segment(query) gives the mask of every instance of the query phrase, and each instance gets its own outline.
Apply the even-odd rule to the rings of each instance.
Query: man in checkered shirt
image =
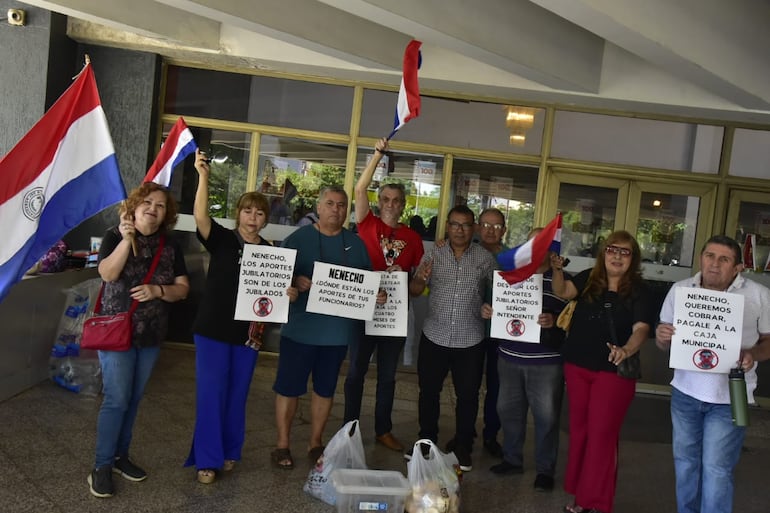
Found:
[[[440,393],[447,374],[451,371],[453,383],[457,397],[456,416],[456,432],[453,442],[453,449],[462,470],[469,471],[472,467],[471,457],[485,354],[484,339],[484,322],[480,314],[486,280],[497,266],[493,255],[478,244],[471,244],[475,226],[475,215],[467,206],[459,205],[450,210],[447,222],[448,244],[434,248],[425,254],[409,286],[411,295],[419,295],[429,286],[429,311],[423,327],[418,356],[418,379],[420,391],[418,403],[420,431],[418,436],[437,442],[440,410]]]

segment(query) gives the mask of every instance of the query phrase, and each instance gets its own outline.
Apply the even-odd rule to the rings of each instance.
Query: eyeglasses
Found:
[[[611,255],[609,254],[619,255],[623,257],[629,257],[632,253],[631,249],[626,248],[613,245],[608,245],[605,250],[606,254]]]
[[[496,231],[500,231],[504,228],[504,224],[493,224],[486,222],[481,223],[481,225],[482,229],[488,229],[492,228]]]
[[[449,227],[456,230],[460,229],[465,230],[469,230],[473,228],[473,223],[462,223],[451,221],[447,223]]]

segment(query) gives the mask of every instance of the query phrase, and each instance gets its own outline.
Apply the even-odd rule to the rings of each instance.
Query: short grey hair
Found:
[[[339,185],[329,185],[321,188],[319,192],[317,200],[317,204],[321,204],[320,203],[327,193],[338,193],[343,195],[346,203],[348,203],[348,197],[347,193],[343,187]]]

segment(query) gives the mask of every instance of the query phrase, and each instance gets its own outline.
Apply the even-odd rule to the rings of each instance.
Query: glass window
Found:
[[[509,119],[509,107],[500,104],[444,99],[422,96],[420,116],[401,128],[397,137],[402,140],[449,146],[526,154],[540,154],[544,119],[544,109],[509,106],[520,114],[516,123]],[[398,93],[366,89],[364,96],[360,131],[361,135],[378,138],[388,135],[392,129]],[[515,128],[517,137],[512,137]]]
[[[210,165],[211,169],[209,181],[209,214],[215,218],[234,218],[238,199],[246,190],[251,135],[247,133],[193,127],[189,127],[202,151],[206,152],[211,160]],[[194,157],[190,156],[175,170],[172,176],[171,190],[179,191],[181,207],[180,213],[192,214],[197,184],[197,173],[194,168]],[[167,124],[164,127],[164,140],[173,125]]]
[[[453,166],[453,204],[467,204],[478,217],[485,208],[497,208],[505,214],[507,228],[502,243],[509,247],[514,247],[526,241],[527,234],[533,227],[536,192],[537,188],[538,168],[493,162],[459,159],[455,159]]]
[[[761,178],[765,179],[770,178],[770,132],[766,131],[743,129],[736,129],[734,137],[730,163],[729,175],[744,177]]]
[[[346,146],[281,137],[263,135],[261,138],[257,180],[257,190],[267,196],[271,203],[270,223],[274,225],[294,226],[311,222],[316,200],[321,187],[329,185],[344,185],[347,151]]]
[[[744,246],[744,253],[747,236],[754,235],[753,261],[753,269],[761,271],[766,269],[770,252],[770,206],[766,203],[758,203],[747,201],[741,201],[738,213],[738,225],[734,234],[734,239]],[[752,268],[749,264],[748,268]]]
[[[563,215],[562,240],[562,255],[569,256],[576,256],[596,258],[599,246],[614,229],[618,196],[618,189],[610,188],[562,183],[560,187],[558,209]]]
[[[404,185],[406,194],[406,206],[402,215],[401,222],[413,228],[426,240],[435,240],[440,202],[441,183],[444,161],[442,156],[402,152],[389,152],[381,160],[369,188],[369,201],[373,212],[377,214],[378,202],[377,192],[380,185],[388,183],[400,183]],[[373,148],[359,148],[356,166],[356,181],[372,154]]]
[[[175,66],[168,66],[164,107],[166,113],[242,122],[247,121],[247,114],[249,110],[249,100],[251,93],[251,76],[247,75]]]
[[[259,124],[347,134],[350,132],[350,122],[352,114],[353,88],[349,87],[303,81],[255,76],[251,78],[251,91],[248,112],[248,122]]]
[[[673,195],[650,192],[642,192],[640,202],[640,210],[636,238],[640,246],[643,262],[672,266],[692,267],[696,248],[694,247],[700,202],[700,198],[696,196]]]
[[[266,77],[174,66],[168,66],[165,106],[166,113],[284,127],[349,134],[354,88],[313,82]]]
[[[723,132],[723,127],[702,125],[563,111],[556,111],[552,151],[554,157],[665,169],[714,174],[718,172]]]

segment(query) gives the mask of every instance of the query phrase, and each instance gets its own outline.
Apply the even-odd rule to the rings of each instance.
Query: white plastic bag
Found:
[[[366,469],[365,456],[358,420],[352,420],[347,423],[334,435],[325,448],[323,454],[309,473],[303,490],[312,496],[317,498],[330,505],[336,505],[336,492],[330,477],[332,472],[336,469]]]
[[[407,466],[408,472],[408,480],[412,489],[411,493],[407,498],[405,506],[407,513],[460,513],[460,477],[462,473],[459,469],[459,463],[454,453],[443,453],[430,439],[421,439],[416,442],[413,449],[412,457]],[[423,456],[422,448],[423,444],[429,448],[427,457]]]

